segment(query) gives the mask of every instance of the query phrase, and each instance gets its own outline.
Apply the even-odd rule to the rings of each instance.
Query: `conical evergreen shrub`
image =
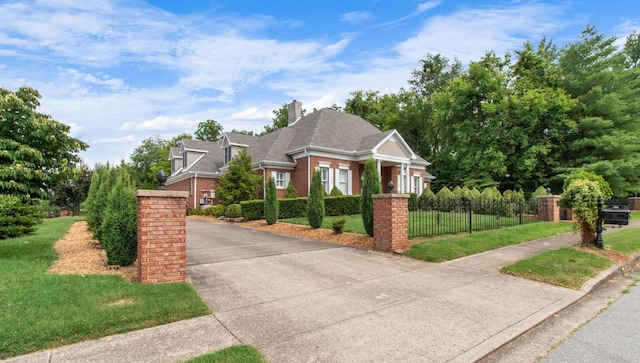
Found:
[[[114,174],[117,174],[117,178],[109,195],[101,228],[101,242],[106,252],[108,264],[126,266],[130,265],[137,259],[137,202],[134,189],[128,173],[122,168],[114,169]]]
[[[277,192],[275,183],[274,178],[270,177],[267,183],[264,201],[264,208],[265,218],[268,225],[271,225],[277,222],[278,217],[279,213],[279,203],[277,197]]]
[[[313,228],[319,228],[322,224],[325,213],[324,199],[325,191],[322,184],[320,171],[316,169],[313,173],[311,185],[308,199],[306,209],[309,225]]]
[[[372,195],[382,193],[382,189],[379,175],[378,175],[376,162],[373,158],[369,158],[365,164],[364,170],[362,190],[362,200],[361,211],[365,230],[369,236],[373,236],[373,204]]]

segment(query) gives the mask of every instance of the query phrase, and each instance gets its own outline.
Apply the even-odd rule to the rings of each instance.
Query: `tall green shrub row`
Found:
[[[109,264],[126,266],[132,264],[137,259],[137,202],[135,196],[135,189],[125,165],[120,166],[116,168],[112,168],[107,165],[99,168],[93,175],[85,207],[89,229],[93,232],[95,238],[99,240],[105,250]]]
[[[16,237],[32,233],[34,231],[37,224],[42,223],[43,217],[43,209],[38,205],[23,203],[19,197],[5,194],[0,194],[0,240],[10,238]]]
[[[309,225],[313,228],[319,228],[322,224],[325,213],[324,197],[325,193],[321,180],[321,172],[317,170],[313,172],[308,201],[306,208]]]
[[[362,190],[362,206],[361,211],[365,230],[369,236],[373,236],[373,204],[372,195],[382,193],[381,182],[377,170],[377,166],[375,161],[373,158],[369,158],[365,164],[364,170]]]

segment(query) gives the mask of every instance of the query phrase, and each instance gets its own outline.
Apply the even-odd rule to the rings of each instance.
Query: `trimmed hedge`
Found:
[[[336,216],[360,214],[361,203],[362,199],[360,195],[350,195],[352,196],[329,197],[325,197],[325,208],[327,216]],[[298,198],[292,198],[278,199],[279,203],[279,214],[278,219],[306,217],[306,209],[307,197],[300,197]],[[245,220],[255,220],[264,219],[264,200],[241,201],[242,213]]]

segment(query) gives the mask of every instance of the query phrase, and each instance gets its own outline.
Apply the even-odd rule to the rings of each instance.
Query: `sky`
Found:
[[[478,60],[489,50],[499,55],[521,48],[525,41],[536,43],[545,36],[560,46],[575,41],[586,25],[592,25],[605,36],[618,38],[621,46],[627,35],[640,28],[640,0],[509,1],[437,0],[426,1],[392,0],[327,0],[321,1],[205,0],[64,0],[12,1],[0,0],[0,87],[13,91],[24,85],[37,89],[42,95],[40,111],[71,127],[71,135],[89,144],[89,149],[79,154],[88,165],[128,160],[134,149],[151,136],[169,139],[181,133],[195,133],[199,122],[214,119],[227,131],[235,129],[259,132],[273,121],[273,110],[296,99],[309,111],[337,104],[342,107],[353,91],[366,90],[394,93],[407,86],[412,72],[429,53],[458,59],[464,64]]]

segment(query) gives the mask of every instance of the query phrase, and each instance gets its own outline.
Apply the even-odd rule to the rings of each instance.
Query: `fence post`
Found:
[[[537,197],[538,211],[538,217],[541,221],[545,221],[556,222],[560,221],[560,208],[557,203],[561,196],[555,195],[543,195]]]
[[[473,203],[470,199],[468,202],[469,210],[469,231],[470,235],[472,232],[472,228],[473,224],[472,221],[473,207]]]

